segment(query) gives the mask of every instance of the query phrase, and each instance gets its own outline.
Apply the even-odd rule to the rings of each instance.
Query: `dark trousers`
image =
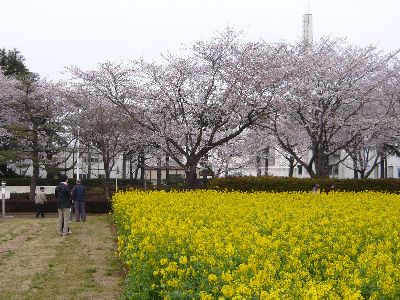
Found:
[[[44,217],[44,204],[36,204],[36,217],[37,219],[40,214],[43,219]]]
[[[80,202],[81,201],[74,201],[74,205],[75,211],[76,221],[79,222],[80,220],[84,221],[86,220],[85,203],[84,201]]]

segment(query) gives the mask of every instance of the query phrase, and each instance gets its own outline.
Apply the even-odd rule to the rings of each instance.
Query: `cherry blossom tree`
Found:
[[[209,151],[235,138],[252,125],[261,117],[270,113],[271,103],[286,74],[282,65],[284,50],[284,45],[272,45],[261,42],[243,42],[239,34],[229,29],[209,41],[198,41],[183,55],[165,55],[161,63],[141,61],[137,64],[139,68],[134,91],[129,98],[113,100],[122,107],[134,122],[148,129],[152,134],[154,139],[161,148],[185,170],[187,186],[194,187],[196,183],[196,171],[199,163]]]
[[[400,157],[400,124],[399,120],[400,108],[400,60],[397,60],[394,65],[393,69],[394,69],[395,76],[386,86],[385,84],[384,94],[382,98],[387,100],[388,113],[385,116],[385,121],[391,125],[385,128],[386,135],[390,137],[386,144],[386,145],[393,154]]]
[[[120,108],[98,95],[81,94],[82,98],[78,100],[75,98],[75,103],[80,102],[78,110],[70,120],[73,124],[72,129],[74,134],[90,153],[93,151],[100,154],[102,159],[105,174],[104,183],[105,196],[108,200],[110,196],[110,175],[115,165],[117,157],[123,153],[127,142],[127,132],[128,134],[127,124],[121,116],[122,112]]]
[[[377,105],[383,88],[394,76],[391,66],[396,57],[397,52],[384,55],[372,46],[364,48],[351,46],[340,40],[322,39],[317,43],[311,46],[300,44],[293,47],[288,58],[292,63],[291,77],[285,84],[285,91],[276,109],[275,117],[271,118],[272,122],[264,124],[275,136],[281,147],[291,155],[300,164],[307,170],[311,177],[327,177],[329,173],[329,157],[349,146],[363,131],[367,130],[376,124],[377,119],[375,115],[368,114],[368,109]]]
[[[240,171],[247,166],[248,166],[250,161],[254,159],[253,155],[246,150],[246,145],[247,139],[244,137],[245,133],[209,151],[208,155],[200,162],[201,166],[209,171],[212,175],[212,177],[217,177],[233,175],[234,172]]]
[[[7,148],[9,134],[9,130],[7,129],[7,125],[13,120],[14,115],[11,111],[10,102],[17,93],[15,86],[17,81],[11,77],[6,77],[0,69],[0,103],[2,110],[0,117],[0,139],[1,143],[0,145],[2,150],[6,150]]]
[[[367,103],[361,114],[362,118],[369,121],[369,126],[366,126],[365,130],[359,131],[357,136],[349,143],[345,150],[351,159],[351,165],[345,160],[341,163],[348,168],[354,170],[354,178],[368,178],[380,162],[393,152],[391,146],[399,143],[399,139],[396,135],[398,127],[397,123],[398,115],[398,109],[396,106],[396,102],[397,93],[391,93],[389,84],[385,84],[380,90],[379,97],[373,102]]]
[[[398,86],[400,82],[399,61],[395,59],[391,62],[389,70],[392,72],[387,82],[376,90],[377,95],[375,100],[367,103],[361,113],[361,118],[370,122],[365,124],[365,130],[359,132],[355,138],[345,149],[348,155],[351,159],[352,164],[348,164],[345,160],[341,163],[348,168],[354,170],[354,178],[368,178],[378,165],[384,163],[387,156],[396,154],[396,148],[399,143],[398,127],[398,120],[400,92]],[[384,169],[381,176],[385,177]]]
[[[73,113],[67,100],[70,98],[70,91],[64,83],[60,82],[58,83],[46,83],[46,88],[47,92],[52,99],[52,113],[48,123],[49,123],[45,131],[45,135],[42,141],[43,142],[41,158],[41,163],[46,173],[46,178],[49,184],[57,178],[60,173],[65,172],[74,168],[76,164],[68,165],[66,163],[72,155],[75,138],[71,129],[70,120]]]
[[[49,156],[45,155],[51,151],[53,154],[65,151],[64,130],[63,117],[66,113],[61,108],[57,95],[58,89],[56,85],[39,79],[34,73],[20,78],[15,84],[17,92],[10,101],[10,108],[15,119],[9,123],[8,128],[10,132],[10,150],[8,153],[8,157],[12,162],[27,161],[31,164],[33,171],[30,186],[30,200],[33,200],[40,169],[44,163],[49,163]]]
[[[13,119],[14,114],[11,111],[9,100],[13,98],[15,95],[16,78],[22,78],[30,74],[30,73],[24,63],[25,59],[17,49],[8,50],[4,49],[0,49],[0,99],[2,107],[2,114],[0,117],[0,152],[5,153],[11,151],[9,143],[9,139],[10,135],[7,126]],[[7,155],[0,155],[0,172],[4,175],[11,170],[8,167]]]
[[[288,172],[286,176],[293,177],[295,167],[297,163],[292,156],[280,148],[273,136],[269,135],[267,131],[261,127],[256,126],[252,126],[251,129],[247,130],[237,137],[222,145],[211,150],[206,160],[201,164],[212,172],[213,177],[226,176],[243,173],[243,171],[250,170],[249,174],[259,176],[267,176],[273,174],[269,166],[275,166],[288,167]],[[283,157],[285,160],[278,159]]]
[[[205,165],[211,166],[215,177],[232,175],[232,172],[241,172],[245,170],[255,170],[257,176],[265,175],[269,175],[269,163],[275,150],[275,146],[273,138],[265,131],[256,126],[252,126],[237,137],[222,145],[210,151]]]
[[[127,67],[122,63],[116,63],[106,62],[99,65],[98,70],[84,71],[76,67],[69,68],[72,79],[70,80],[71,88],[75,91],[75,95],[71,99],[71,104],[75,106],[77,111],[73,123],[76,124],[75,129],[75,135],[79,137],[80,141],[89,148],[101,154],[105,174],[104,185],[106,196],[108,199],[110,195],[110,174],[115,164],[117,157],[127,153],[133,155],[134,150],[149,142],[149,139],[145,140],[146,130],[138,125],[132,126],[129,119],[122,108],[114,102],[124,101],[131,92],[133,70]]]

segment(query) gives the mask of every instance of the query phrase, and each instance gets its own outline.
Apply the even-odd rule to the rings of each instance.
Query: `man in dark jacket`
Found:
[[[71,193],[67,183],[68,179],[68,175],[61,174],[60,179],[60,184],[56,187],[55,191],[55,195],[57,199],[57,204],[59,215],[59,222],[58,231],[59,235],[63,236],[67,236],[69,233],[69,225],[70,217],[71,203],[70,205],[71,197]]]
[[[76,217],[76,222],[80,222],[80,220],[84,221],[86,220],[85,203],[86,188],[85,186],[81,184],[81,180],[79,178],[76,183],[78,183],[73,187],[72,192],[72,198],[74,202],[75,213]]]

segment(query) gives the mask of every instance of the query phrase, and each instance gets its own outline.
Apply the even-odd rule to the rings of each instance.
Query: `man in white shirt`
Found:
[[[47,202],[45,191],[44,193],[45,188],[44,187],[40,187],[40,189],[35,195],[35,200],[37,212],[36,214],[36,218],[38,218],[40,214],[43,219],[44,217],[44,207],[46,200]]]

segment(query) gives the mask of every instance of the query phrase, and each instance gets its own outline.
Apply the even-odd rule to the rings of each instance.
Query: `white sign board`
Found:
[[[10,199],[10,191],[8,191],[4,189],[3,190],[2,188],[1,193],[5,195],[5,199]]]

